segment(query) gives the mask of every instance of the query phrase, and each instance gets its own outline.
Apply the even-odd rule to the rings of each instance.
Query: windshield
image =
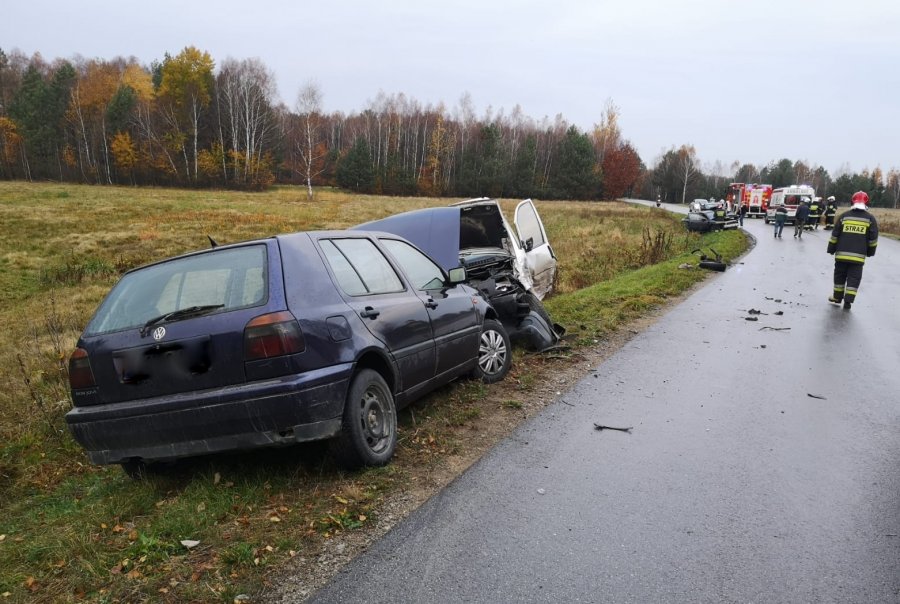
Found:
[[[110,292],[85,330],[85,336],[144,326],[150,322],[170,314],[186,311],[185,316],[189,316],[199,309],[218,312],[259,305],[267,299],[266,275],[266,249],[264,244],[226,249],[177,259],[146,267],[126,274]]]

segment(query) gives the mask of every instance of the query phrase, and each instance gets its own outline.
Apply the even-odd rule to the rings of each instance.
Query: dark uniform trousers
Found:
[[[853,303],[862,278],[864,263],[852,262],[836,261],[834,271],[834,298],[838,301],[845,299],[849,302]]]

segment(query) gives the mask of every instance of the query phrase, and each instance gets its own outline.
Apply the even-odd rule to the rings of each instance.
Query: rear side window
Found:
[[[222,307],[218,312],[259,305],[267,300],[267,257],[265,244],[227,249],[173,260],[134,271],[125,275],[109,294],[85,330],[86,336],[142,326],[151,319],[164,314],[195,306],[218,305]]]
[[[404,287],[399,277],[379,249],[369,239],[335,239],[321,241],[320,245],[342,290],[350,296],[390,293],[403,291]]]

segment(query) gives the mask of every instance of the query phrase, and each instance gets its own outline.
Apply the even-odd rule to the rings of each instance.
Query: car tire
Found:
[[[344,408],[341,433],[332,441],[332,453],[339,465],[347,469],[355,469],[367,466],[381,466],[387,464],[393,455],[397,442],[397,414],[393,395],[387,383],[379,373],[370,369],[362,369],[354,377],[349,388]]]
[[[542,303],[532,292],[526,292],[523,297],[524,300],[528,305],[530,309],[535,312],[552,328],[553,323],[550,317]]]
[[[485,319],[480,337],[476,367],[473,371],[473,376],[485,383],[493,383],[501,381],[508,374],[512,361],[510,340],[506,330],[500,322],[492,319]]]

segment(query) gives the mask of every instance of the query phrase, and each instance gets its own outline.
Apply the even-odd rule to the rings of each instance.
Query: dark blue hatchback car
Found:
[[[476,290],[464,284],[465,272],[461,267],[447,272],[405,239],[384,233],[335,231],[296,233],[205,250],[142,267],[125,274],[106,297],[84,331],[70,360],[70,378],[74,407],[66,416],[70,430],[95,464],[120,464],[132,475],[140,474],[149,462],[222,451],[332,438],[334,456],[347,468],[388,463],[397,440],[396,409],[464,374],[470,374],[491,383],[507,374],[511,361],[508,337],[495,312]]]

